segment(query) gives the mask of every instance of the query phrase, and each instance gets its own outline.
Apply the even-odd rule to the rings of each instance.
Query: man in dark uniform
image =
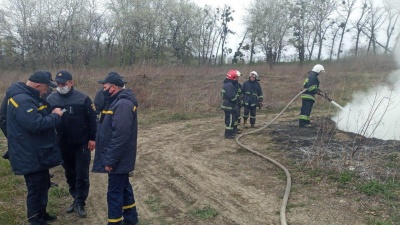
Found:
[[[256,112],[257,106],[261,108],[262,106],[263,98],[263,94],[261,86],[259,82],[258,75],[257,71],[252,71],[249,75],[249,79],[245,82],[243,84],[242,91],[244,95],[243,100],[244,101],[244,105],[243,124],[246,125],[250,113],[250,120],[251,128],[256,128],[255,124],[256,120]]]
[[[223,109],[225,114],[225,138],[230,139],[234,139],[237,131],[237,118],[238,110],[239,92],[238,79],[241,74],[238,70],[230,70],[227,74],[225,80],[223,81],[223,85],[221,93],[223,100],[221,105],[221,109]]]
[[[299,126],[302,127],[311,127],[310,120],[310,116],[314,102],[315,102],[315,94],[319,94],[320,93],[319,86],[320,82],[319,81],[318,76],[321,72],[325,72],[324,68],[322,65],[318,64],[313,67],[313,69],[308,73],[308,77],[304,80],[303,87],[308,90],[306,90],[301,96],[302,101],[302,105],[300,114],[299,119]]]
[[[48,191],[50,187],[50,180],[49,169],[62,164],[62,160],[60,150],[57,144],[55,129],[56,125],[61,122],[61,117],[63,113],[60,108],[55,108],[49,113],[46,109],[48,108],[48,104],[42,97],[50,87],[56,87],[56,86],[45,71],[39,71],[32,74],[26,84],[21,82],[17,83],[11,85],[6,92],[6,96],[8,100],[7,113],[7,133],[9,156],[12,169],[15,174],[24,176],[28,192],[27,197],[27,215],[30,225],[47,225],[47,222],[57,218],[54,216],[50,216],[46,211],[48,200]]]
[[[108,215],[108,225],[134,225],[138,224],[138,216],[134,194],[129,178],[129,172],[134,171],[136,157],[138,129],[137,112],[138,103],[135,96],[131,90],[123,88],[125,84],[124,80],[117,72],[110,72],[104,80],[99,81],[103,86],[103,94],[105,98],[105,104],[100,116],[96,138],[96,149],[92,172],[104,173],[108,173],[108,189],[107,193]]]
[[[55,81],[58,83],[57,92],[52,93],[47,99],[51,107],[58,107],[66,110],[60,124],[56,127],[58,140],[64,163],[65,176],[69,187],[69,192],[74,200],[70,207],[67,208],[66,212],[69,213],[76,211],[80,217],[86,217],[85,203],[89,192],[89,167],[91,159],[91,152],[95,147],[96,125],[96,115],[94,107],[90,98],[85,94],[75,89],[72,75],[67,71],[60,71],[56,74]]]

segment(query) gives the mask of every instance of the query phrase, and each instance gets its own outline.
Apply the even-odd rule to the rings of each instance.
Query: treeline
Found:
[[[255,55],[263,55],[266,61],[271,64],[281,61],[295,60],[301,63],[308,60],[338,59],[346,53],[351,55],[387,53],[393,49],[395,39],[399,40],[398,23],[400,10],[385,0],[382,5],[375,5],[374,0],[254,0],[250,2],[244,18],[237,18],[231,7],[214,8],[206,5],[200,6],[189,0],[107,0],[103,1],[89,0],[3,0],[0,10],[0,67],[5,68],[37,69],[44,67],[93,67],[128,66],[137,63],[203,65],[214,65],[228,63],[255,63]],[[239,38],[232,28],[232,20],[242,20],[245,27],[245,33]],[[227,41],[229,36],[241,39],[240,45],[233,49],[229,49]],[[296,53],[285,53],[294,48]],[[288,54],[295,57],[287,58]]]

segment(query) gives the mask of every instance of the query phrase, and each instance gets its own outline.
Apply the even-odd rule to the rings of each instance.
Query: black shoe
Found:
[[[229,136],[225,136],[226,139],[235,139],[235,136],[233,135]]]
[[[2,158],[5,159],[9,159],[9,155],[7,150],[6,152],[2,154]]]
[[[70,213],[74,212],[75,204],[76,203],[72,203],[66,210],[66,213]]]
[[[50,222],[56,220],[57,218],[57,216],[53,215],[48,214],[50,213],[45,213],[44,217],[43,215],[43,220],[46,222]]]
[[[85,210],[83,205],[81,205],[75,204],[74,210],[78,213],[79,217],[83,218],[87,216],[87,214]]]

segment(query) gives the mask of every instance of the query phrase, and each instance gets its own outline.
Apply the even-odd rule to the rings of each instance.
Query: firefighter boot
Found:
[[[240,134],[241,132],[241,130],[236,126],[235,125],[233,130],[235,135],[236,134]]]
[[[243,120],[243,127],[246,128],[247,128],[247,119],[245,117]]]
[[[228,139],[235,139],[235,135],[233,130],[231,130],[225,129],[225,138]]]

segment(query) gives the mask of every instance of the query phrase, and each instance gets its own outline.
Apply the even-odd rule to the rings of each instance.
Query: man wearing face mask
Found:
[[[74,82],[71,74],[67,71],[60,71],[56,73],[55,80],[57,84],[57,91],[51,94],[47,99],[51,107],[58,107],[66,110],[61,120],[61,123],[56,127],[58,140],[64,162],[63,167],[65,171],[65,175],[69,188],[69,192],[73,198],[73,202],[66,210],[67,213],[77,212],[79,217],[86,217],[85,203],[89,192],[89,166],[91,159],[91,151],[95,149],[96,126],[96,115],[95,108],[89,96],[73,88]]]
[[[100,116],[97,133],[96,142],[96,149],[92,171],[99,173],[108,173],[108,179],[107,201],[108,207],[108,225],[134,225],[138,224],[138,216],[134,194],[129,178],[129,172],[134,171],[136,157],[138,128],[137,113],[138,102],[133,92],[128,89],[123,89],[125,82],[122,76],[115,72],[110,72],[104,80],[98,82],[103,85],[103,94],[105,98],[105,104]]]

